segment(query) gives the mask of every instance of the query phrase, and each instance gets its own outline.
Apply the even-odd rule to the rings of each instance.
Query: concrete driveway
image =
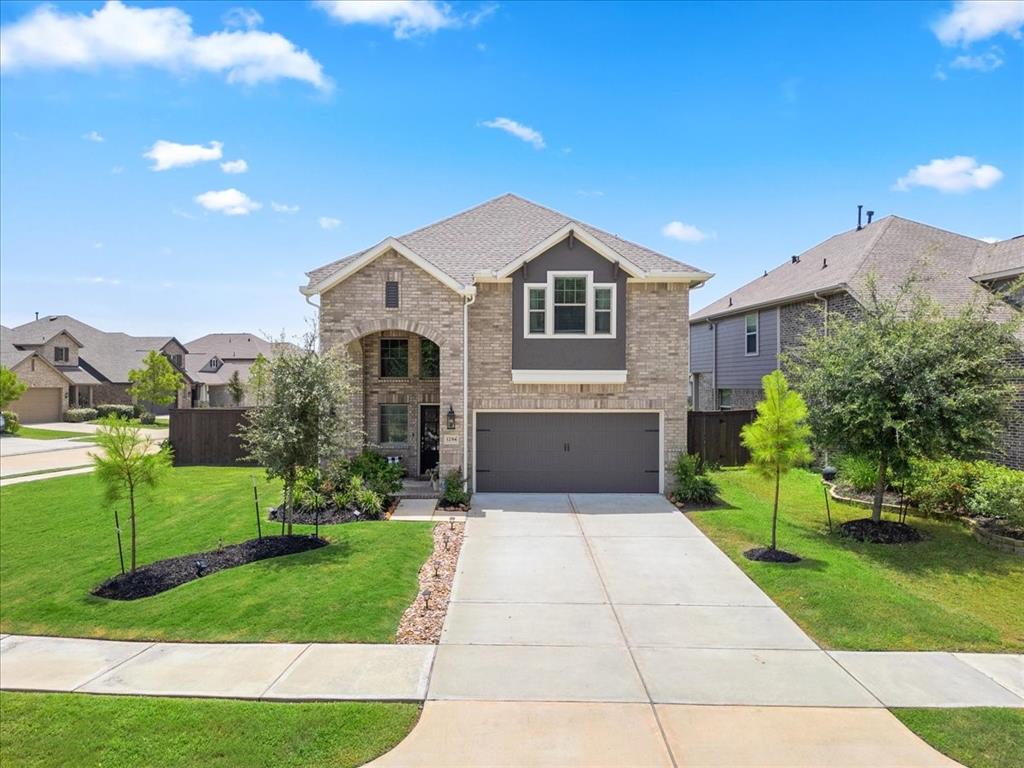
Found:
[[[882,708],[882,704],[815,643],[686,518],[659,495],[478,494],[469,518],[449,611],[431,675],[423,717],[408,739],[374,765],[827,765],[955,766],[925,744]],[[779,745],[766,754],[765,743]]]

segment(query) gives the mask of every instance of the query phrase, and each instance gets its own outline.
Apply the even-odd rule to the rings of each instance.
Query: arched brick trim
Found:
[[[366,321],[351,327],[344,331],[336,343],[342,345],[346,345],[369,334],[385,331],[404,331],[414,333],[429,339],[442,348],[447,345],[447,341],[438,328],[430,324],[398,317],[390,317],[388,318]]]

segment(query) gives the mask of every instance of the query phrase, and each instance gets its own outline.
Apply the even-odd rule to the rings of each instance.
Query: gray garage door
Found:
[[[549,413],[478,413],[476,423],[476,490],[482,492],[659,492],[659,416],[655,413]]]

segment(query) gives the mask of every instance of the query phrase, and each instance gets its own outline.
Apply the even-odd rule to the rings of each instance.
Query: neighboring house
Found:
[[[50,315],[16,327],[2,329],[2,344],[6,366],[13,370],[30,386],[25,395],[11,407],[26,424],[60,420],[68,408],[104,404],[130,404],[128,371],[142,367],[145,356],[153,349],[162,353],[182,372],[186,348],[173,337],[140,337],[102,331],[66,315]],[[167,413],[166,407],[150,405],[150,411]],[[40,368],[34,361],[43,360],[47,367]],[[183,405],[184,389],[179,398],[179,405]],[[17,369],[5,360],[16,361]],[[26,355],[18,360],[18,354]]]
[[[864,227],[838,234],[694,313],[690,319],[691,406],[694,410],[751,409],[761,396],[760,378],[779,366],[780,358],[799,344],[801,336],[812,328],[826,333],[830,315],[857,313],[861,305],[859,297],[868,276],[873,274],[881,291],[892,290],[913,273],[921,279],[919,285],[945,307],[960,308],[981,290],[1003,290],[1024,272],[1024,236],[992,244],[890,215]],[[1015,402],[1015,416],[1008,428],[1002,448],[1006,463],[1024,467],[1024,388]],[[1020,308],[1021,293],[1007,302]],[[1007,306],[1006,313],[1018,311]]]
[[[260,354],[268,360],[273,357],[276,344],[251,333],[213,333],[186,343],[188,352],[185,356],[185,370],[192,382],[189,405],[193,407],[220,407],[237,405],[231,395],[228,383],[237,370],[241,383],[247,387],[240,405],[254,405],[252,394],[248,389],[249,369]]]
[[[310,272],[304,295],[319,298],[321,348],[345,350],[359,364],[358,419],[368,442],[386,455],[399,457],[413,476],[462,468],[472,489],[483,491],[661,492],[668,469],[687,443],[688,293],[712,275],[513,195],[505,195],[409,234],[388,238],[370,248]]]

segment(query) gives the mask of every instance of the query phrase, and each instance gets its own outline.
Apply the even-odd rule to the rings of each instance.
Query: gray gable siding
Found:
[[[692,373],[708,373],[713,370],[714,362],[714,336],[713,325],[705,322],[699,322],[690,325],[690,368]]]
[[[525,265],[525,282],[523,269],[517,270],[513,277],[512,306],[512,368],[519,370],[626,370],[626,273],[584,244],[576,241],[571,249],[566,239]],[[549,271],[570,271],[593,272],[594,283],[616,283],[616,334],[614,338],[561,339],[557,338],[524,338],[523,303],[524,282],[541,283],[546,282]]]
[[[717,358],[716,387],[720,389],[734,389],[759,388],[762,377],[777,368],[777,313],[775,307],[759,310],[759,354],[749,356],[745,354],[745,313],[722,318],[717,325]]]

